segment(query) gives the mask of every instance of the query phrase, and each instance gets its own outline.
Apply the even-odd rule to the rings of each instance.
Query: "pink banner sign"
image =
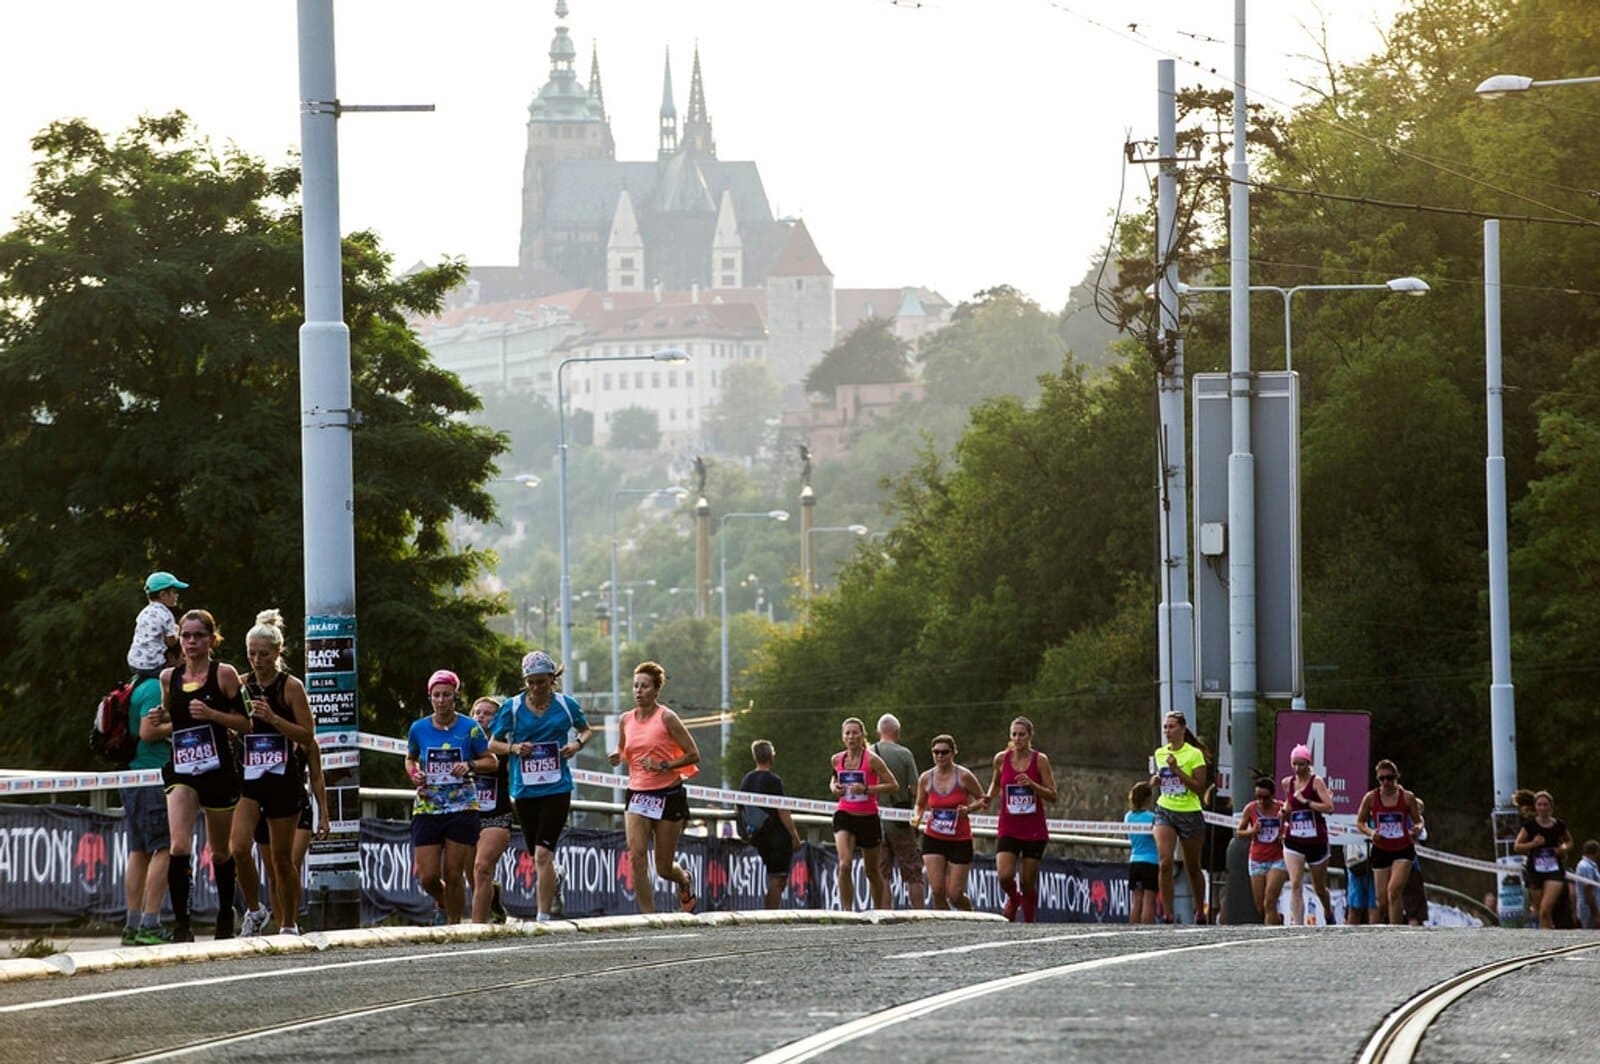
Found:
[[[1325,780],[1332,794],[1335,816],[1353,817],[1359,807],[1361,799],[1370,788],[1370,714],[1363,712],[1291,710],[1280,710],[1275,717],[1276,738],[1274,762],[1278,781],[1291,773],[1290,753],[1296,745],[1305,745],[1312,751],[1312,771]]]

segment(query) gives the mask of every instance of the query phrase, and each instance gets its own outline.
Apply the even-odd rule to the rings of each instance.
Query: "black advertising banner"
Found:
[[[128,848],[120,817],[73,806],[0,804],[0,920],[15,927],[86,922],[120,924],[124,914],[123,876]],[[563,878],[564,917],[637,913],[637,889],[622,830],[571,829],[564,833],[555,857]],[[393,916],[414,923],[431,923],[434,905],[417,883],[407,821],[366,818],[359,821],[361,920],[367,926]],[[1040,872],[1039,921],[1125,923],[1128,917],[1126,864],[1045,857]],[[678,857],[695,882],[702,912],[760,909],[767,875],[755,848],[740,840],[685,835],[680,841]],[[830,908],[837,905],[835,849],[805,845],[794,854],[784,908]],[[516,918],[531,919],[536,915],[535,866],[518,830],[495,871],[507,910]],[[212,865],[206,850],[202,818],[194,842],[195,866],[194,913],[202,929],[217,907]],[[978,911],[998,911],[1003,903],[995,878],[993,855],[978,854],[969,876],[968,893]],[[675,888],[651,875],[657,911],[678,911]],[[858,900],[868,897],[866,875],[858,858],[853,869]],[[896,877],[893,885],[898,905],[905,905],[905,889]]]

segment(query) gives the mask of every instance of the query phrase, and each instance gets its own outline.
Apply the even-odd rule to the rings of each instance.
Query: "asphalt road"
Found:
[[[1557,946],[1600,941],[1600,933],[1422,929],[1128,928],[927,922],[875,925],[691,926],[253,957],[0,984],[0,1062],[127,1060],[210,1040],[182,1058],[201,1061],[518,1059],[554,1054],[580,1060],[745,1061],[853,1022],[867,1030],[824,1053],[830,1061],[954,1059],[971,1054],[1055,1060],[1137,1059],[1164,1052],[1190,1060],[1352,1061],[1385,1015],[1428,986],[1485,963]],[[1490,982],[1444,1012],[1422,1044],[1422,1061],[1600,1061],[1600,948],[1538,963]],[[862,1019],[897,1006],[888,1023]]]

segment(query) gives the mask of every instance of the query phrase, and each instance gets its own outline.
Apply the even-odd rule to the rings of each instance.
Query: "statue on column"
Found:
[[[812,457],[808,444],[803,442],[798,445],[801,462],[801,477],[803,487],[811,487]]]
[[[708,468],[703,456],[697,456],[694,460],[694,467],[697,479],[696,498],[704,497],[706,489],[706,484]]]

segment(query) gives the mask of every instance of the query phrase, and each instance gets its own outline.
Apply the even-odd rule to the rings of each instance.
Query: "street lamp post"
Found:
[[[723,756],[718,765],[725,764],[725,752],[731,735],[729,662],[728,601],[726,567],[726,522],[731,519],[764,519],[785,522],[790,518],[787,510],[775,509],[763,512],[732,512],[723,514],[719,520],[718,534],[719,548],[719,581],[722,592],[720,599],[720,706],[721,712],[720,737]]]
[[[1496,99],[1537,88],[1600,83],[1600,76],[1591,76],[1545,80],[1536,80],[1526,76],[1501,74],[1490,77],[1476,87],[1475,92],[1486,99]]]
[[[1286,287],[1273,285],[1249,285],[1249,292],[1274,292],[1280,295],[1283,305],[1285,356],[1285,372],[1292,372],[1292,307],[1294,294],[1307,291],[1373,291],[1422,296],[1430,292],[1430,286],[1421,279],[1411,275],[1391,279],[1384,283],[1360,284],[1309,284]],[[1193,286],[1178,282],[1174,290],[1180,298],[1191,293],[1229,293],[1232,289],[1227,286]],[[1296,690],[1291,702],[1291,709],[1306,710],[1303,674],[1294,677]]]
[[[559,363],[555,376],[558,419],[559,527],[560,552],[561,660],[564,666],[571,658],[572,639],[567,447],[564,418],[565,410],[563,377],[566,367],[575,363],[646,361],[673,363],[687,362],[690,358],[683,350],[664,349],[642,355],[602,356],[578,356],[567,358]]]
[[[1427,295],[1431,287],[1420,278],[1408,276],[1395,278],[1381,284],[1311,284],[1286,287],[1271,285],[1249,285],[1249,292],[1277,292],[1283,300],[1284,314],[1285,370],[1292,371],[1292,297],[1299,292],[1310,291],[1382,291],[1417,296]],[[1179,283],[1175,288],[1180,297],[1190,293],[1220,293],[1231,291],[1227,286],[1192,286]]]
[[[807,548],[814,567],[816,555],[814,540],[816,533],[849,533],[859,537],[868,535],[869,531],[867,526],[860,524],[851,524],[846,526],[830,526],[812,527],[807,532]]]
[[[617,501],[621,495],[634,495],[648,497],[667,495],[680,499],[688,495],[688,490],[678,486],[640,489],[620,488],[613,492],[611,502],[610,527],[610,596],[609,607],[611,619],[611,679],[612,713],[620,712],[620,653],[616,620],[616,589],[618,585],[618,552]],[[630,600],[630,643],[632,642],[631,605]]]

